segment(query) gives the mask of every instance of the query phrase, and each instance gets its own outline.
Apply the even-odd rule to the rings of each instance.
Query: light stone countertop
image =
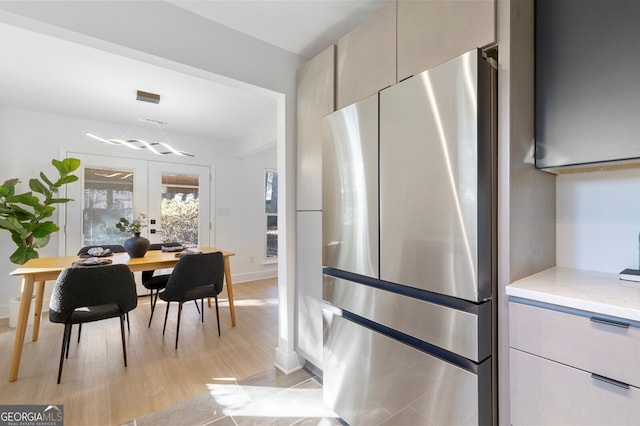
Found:
[[[542,302],[636,321],[640,321],[640,282],[620,281],[618,273],[609,273],[554,267],[514,282],[506,287],[506,294],[513,297],[517,297]]]

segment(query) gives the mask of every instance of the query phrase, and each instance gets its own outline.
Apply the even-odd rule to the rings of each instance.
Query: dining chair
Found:
[[[124,361],[125,368],[127,361],[124,328],[124,319],[126,314],[137,306],[137,298],[133,274],[126,265],[119,264],[114,265],[70,267],[63,270],[57,279],[51,296],[49,310],[49,318],[51,322],[64,324],[64,328],[57,384],[60,383],[64,360],[68,358],[70,342],[71,328],[73,324],[80,324],[111,318],[119,317]]]
[[[166,327],[169,309],[171,302],[179,302],[177,321],[175,347],[177,351],[182,309],[183,302],[200,299],[201,303],[200,310],[201,320],[204,324],[204,298],[215,297],[215,302],[218,333],[220,337],[220,325],[217,295],[222,291],[224,276],[224,268],[223,255],[220,251],[212,253],[195,253],[184,256],[178,261],[169,277],[165,290],[159,294],[160,299],[167,302],[163,330],[164,336]]]
[[[170,274],[154,275],[155,270],[149,270],[147,271],[142,271],[142,283],[145,288],[150,291],[150,296],[151,312],[148,327],[150,327],[155,309],[159,292],[166,287]],[[169,243],[155,243],[150,245],[148,250],[161,250],[163,246],[166,247],[180,247],[182,244],[178,242],[171,242]],[[196,306],[197,308],[197,301]]]
[[[126,252],[126,251],[123,245],[112,244],[110,245],[93,245],[85,246],[80,249],[77,254],[79,256],[83,256],[88,255],[88,251],[93,248],[97,248],[108,249],[113,253],[122,253]],[[78,344],[80,341],[80,337],[82,329],[82,324],[79,324],[78,333]],[[130,333],[130,325],[128,313],[126,315],[127,329]]]

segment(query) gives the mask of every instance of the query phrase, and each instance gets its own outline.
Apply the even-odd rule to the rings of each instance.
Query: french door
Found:
[[[66,206],[66,211],[64,251],[67,255],[75,255],[81,247],[89,245],[121,244],[132,235],[120,231],[114,226],[122,216],[130,221],[141,214],[145,215],[147,224],[140,235],[147,237],[152,243],[171,242],[175,241],[194,246],[210,246],[210,167],[106,157],[74,153],[68,155],[82,160],[79,172],[80,182],[67,188],[67,196],[75,200]]]
[[[149,203],[148,207],[149,231],[149,238],[152,243],[171,242],[179,242],[185,245],[207,247],[210,243],[210,168],[203,166],[187,166],[180,164],[153,162],[149,162]]]

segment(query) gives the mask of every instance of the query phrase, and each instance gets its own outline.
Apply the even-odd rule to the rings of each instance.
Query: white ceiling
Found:
[[[225,141],[241,140],[248,136],[247,122],[265,125],[267,119],[275,119],[275,100],[164,68],[49,36],[6,25],[0,23],[0,57],[5,58],[0,66],[0,102],[10,106],[133,126],[137,118],[150,118],[168,122],[163,130]],[[160,104],[153,104],[135,101],[137,89],[161,94]],[[124,135],[101,135],[118,138]]]
[[[177,0],[169,2],[206,18],[307,58],[312,58],[360,23],[372,13],[379,9],[391,0]]]
[[[0,23],[0,94],[0,104],[132,126],[137,118],[150,118],[167,122],[166,132],[187,134],[216,140],[235,142],[245,140],[261,130],[272,127],[276,117],[275,100],[264,95],[203,79],[46,35]],[[262,0],[258,1],[236,0],[170,1],[175,5],[236,30],[305,57],[312,57],[378,9],[388,0]],[[135,101],[135,94],[137,89],[161,94],[160,104],[156,105]],[[123,135],[102,135],[108,137],[119,137]]]

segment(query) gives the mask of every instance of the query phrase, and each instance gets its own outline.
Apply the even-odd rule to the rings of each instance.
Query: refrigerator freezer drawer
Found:
[[[491,358],[479,365],[475,373],[446,362],[377,332],[334,314],[328,315],[327,334],[324,350],[325,369],[323,378],[324,402],[351,425],[402,424],[472,425],[491,424]]]
[[[334,306],[364,318],[464,357],[478,363],[491,355],[491,302],[471,306],[472,312],[457,309],[421,300],[362,284],[331,276],[325,275],[323,279],[323,299]]]
[[[323,177],[323,192],[322,196],[323,210],[323,265],[371,277],[379,277],[378,210],[378,94],[370,97],[330,114],[323,119],[323,157],[322,161]]]

